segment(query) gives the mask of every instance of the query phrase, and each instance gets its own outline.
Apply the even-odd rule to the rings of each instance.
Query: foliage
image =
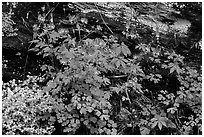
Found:
[[[5,4],[3,8],[9,8],[9,12],[3,12],[2,15],[2,36],[13,36],[17,35],[16,31],[18,30],[13,28],[13,27],[16,23],[12,20],[13,11],[12,9],[16,7],[16,3],[15,2],[13,3],[9,3]]]
[[[125,14],[123,10],[116,10],[116,16],[107,17],[111,7],[126,9],[132,7],[125,4],[110,4],[103,12],[99,12],[104,5],[89,3],[72,3],[65,8],[72,10],[74,15],[70,15],[65,19],[60,19],[59,23],[53,24],[53,14],[39,14],[36,23],[33,27],[33,33],[32,48],[28,51],[35,52],[47,60],[41,67],[43,74],[43,80],[38,81],[37,78],[30,78],[21,84],[9,83],[3,85],[3,122],[4,134],[93,134],[97,135],[136,134],[201,134],[201,90],[201,70],[189,67],[185,61],[185,57],[179,54],[172,48],[158,42],[157,36],[154,36],[155,30],[139,22],[136,17],[131,14]],[[152,3],[148,5],[144,4],[132,5],[135,9],[139,8],[146,9],[143,14],[155,16],[163,11],[158,11],[156,15],[150,12],[156,3]],[[118,29],[113,29],[121,22],[125,24]],[[134,19],[126,23],[128,15]],[[122,19],[118,20],[119,11],[121,11]],[[13,117],[16,113],[23,119]],[[76,11],[70,7],[78,7]],[[86,12],[79,11],[85,8]]]
[[[43,95],[42,90],[42,88],[36,84],[36,82],[41,80],[39,77],[35,76],[30,76],[27,80],[23,81],[16,81],[15,79],[3,84],[2,97],[2,122],[3,128],[2,130],[3,134],[10,135],[14,135],[18,134],[22,135],[43,134],[50,134],[55,129],[52,125],[52,121],[46,119],[50,117],[50,113],[53,109],[48,105],[50,105],[49,100],[51,99],[49,95]]]

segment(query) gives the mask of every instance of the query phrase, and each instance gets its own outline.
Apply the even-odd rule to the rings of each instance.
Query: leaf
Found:
[[[119,60],[117,60],[116,64],[115,64],[117,68],[121,65],[121,61]]]
[[[97,118],[96,117],[92,117],[88,119],[94,123],[96,123],[97,122]]]
[[[103,83],[104,81],[105,85],[110,85],[111,84],[110,79],[106,78],[103,78]]]
[[[51,50],[49,47],[45,47],[43,50],[45,53],[48,52],[52,51]]]
[[[177,107],[177,108],[181,105],[178,103],[174,103],[174,107]],[[176,108],[174,109],[178,110]]]
[[[100,89],[96,88],[91,88],[90,90],[92,94],[96,96],[100,96],[101,94],[102,93]]]
[[[154,123],[152,123],[151,128],[157,127],[156,126],[158,123],[158,121],[154,121]]]
[[[93,109],[92,107],[87,107],[88,112],[90,113],[94,110]]]
[[[168,105],[169,105],[170,101],[168,100],[166,100],[162,102],[163,104]]]
[[[103,110],[104,115],[105,114],[108,114],[110,112],[107,110]]]
[[[148,135],[150,133],[150,129],[147,128],[142,126],[141,128],[140,126],[140,133],[143,135]]]
[[[116,87],[110,87],[110,89],[118,94],[121,90],[120,88]]]
[[[79,102],[77,105],[77,109],[80,109],[82,106]]]
[[[30,43],[37,43],[41,40],[36,39],[38,40],[34,40],[28,42]]]
[[[52,38],[55,42],[59,36],[60,38],[60,33],[59,33],[55,31],[54,31],[49,35],[51,40]]]
[[[158,126],[161,131],[162,127],[162,124],[159,120],[158,125]]]
[[[167,111],[168,112],[169,112],[173,114],[177,111],[177,109],[173,107],[172,108],[168,108]]]
[[[159,77],[157,78],[161,78],[163,77],[159,74],[155,74],[155,76]]]
[[[100,128],[106,126],[107,122],[102,120],[98,120],[97,123],[98,124]]]
[[[98,110],[96,110],[96,115],[99,116],[101,115],[101,112]]]
[[[167,127],[166,122],[168,119],[165,117],[160,117],[159,119],[159,123],[160,123],[166,127]]]
[[[56,117],[52,116],[51,115],[50,120],[51,122],[55,122],[56,121]]]
[[[91,133],[92,134],[97,133],[97,128],[91,127],[90,131]]]
[[[111,134],[111,130],[109,129],[107,129],[105,130],[107,135],[110,135]]]
[[[165,100],[165,98],[162,94],[158,94],[158,100]]]
[[[83,123],[85,124],[83,125],[88,125],[89,124],[89,120],[85,120]]]
[[[109,120],[110,115],[101,115],[100,118],[101,120],[105,119],[103,120]]]
[[[80,124],[80,120],[78,119],[76,119],[75,123],[78,124]]]
[[[156,118],[152,118],[151,121],[153,122],[158,120]]]
[[[103,129],[99,128],[98,131],[100,134],[103,133]]]
[[[172,73],[176,70],[175,69],[173,66],[170,70],[170,73]]]
[[[80,110],[81,115],[82,114],[86,114],[87,112],[86,113],[86,108],[82,107]]]
[[[121,47],[117,47],[115,50],[116,56],[118,56],[121,52]]]
[[[126,56],[131,54],[131,53],[128,47],[122,42],[121,45],[122,46],[121,49],[122,53]]]
[[[40,49],[36,47],[30,49],[27,51],[31,51],[38,52]]]
[[[72,130],[72,128],[66,127],[63,129],[63,132],[71,132]]]
[[[41,68],[42,72],[43,71],[47,69],[47,65],[42,65]]]
[[[122,61],[121,60],[121,64],[124,69],[126,68],[126,64]]]
[[[167,127],[174,128],[176,128],[176,126],[172,121],[168,119],[166,122]]]
[[[113,128],[111,134],[112,135],[117,135],[117,129]]]

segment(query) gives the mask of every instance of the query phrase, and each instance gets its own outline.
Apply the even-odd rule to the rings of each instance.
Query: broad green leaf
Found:
[[[121,47],[117,47],[115,50],[116,56],[118,56],[121,52]]]
[[[158,123],[159,130],[160,129],[161,131],[162,127],[162,124],[160,120]]]
[[[166,122],[167,119],[165,117],[161,117],[159,120],[159,121],[163,126],[167,127]]]
[[[173,66],[170,70],[170,73],[172,73],[176,70],[175,69]]]
[[[150,133],[150,129],[147,128],[142,126],[141,128],[140,126],[140,131],[141,135],[148,135]]]
[[[157,127],[156,126],[158,123],[158,121],[154,121],[151,126],[151,128]]]
[[[121,61],[119,60],[117,60],[116,64],[115,64],[118,69],[121,64]]]
[[[124,56],[125,55],[126,56],[131,54],[131,53],[128,47],[122,42],[121,45],[121,50]]]
[[[159,119],[153,118],[150,120],[153,122],[158,120]]]
[[[167,127],[174,128],[176,128],[176,126],[172,121],[168,119],[166,122]]]

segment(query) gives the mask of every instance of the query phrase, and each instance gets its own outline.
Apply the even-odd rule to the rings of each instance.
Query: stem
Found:
[[[31,42],[28,48],[25,62],[24,68],[23,81],[25,80],[26,67],[28,60],[28,58],[29,52],[28,52],[33,42]]]
[[[127,96],[130,106],[131,104],[131,103],[127,89],[128,88],[125,89],[126,95]]]
[[[94,4],[98,11],[102,20],[107,28],[108,28],[111,33],[113,34],[113,31],[109,28],[107,24],[103,18],[101,13],[100,13],[98,8],[96,4],[94,2]]]

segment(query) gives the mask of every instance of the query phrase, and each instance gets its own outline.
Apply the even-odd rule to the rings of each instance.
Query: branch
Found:
[[[113,31],[109,28],[107,24],[103,18],[101,13],[100,13],[98,8],[96,4],[94,2],[94,4],[98,11],[102,20],[107,28],[108,28],[111,33],[113,34]]]

